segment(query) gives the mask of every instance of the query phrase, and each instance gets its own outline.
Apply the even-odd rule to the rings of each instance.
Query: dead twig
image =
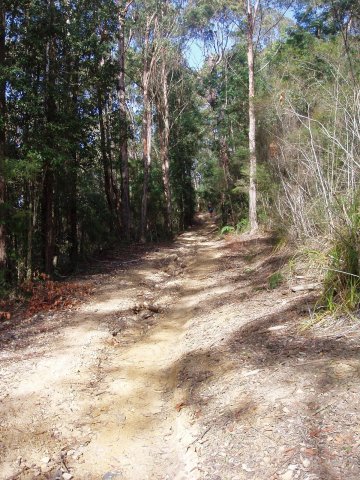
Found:
[[[11,476],[6,478],[6,480],[15,480],[20,477],[20,475],[26,471],[30,469],[29,468],[28,466],[24,466],[20,471],[16,473]]]
[[[61,458],[61,462],[66,471],[69,473],[69,469],[66,463],[65,456],[66,458],[66,453],[63,453],[62,451]]]
[[[314,416],[330,407],[336,403],[336,401],[335,401],[323,407],[321,407],[315,411],[312,415]]]
[[[211,427],[208,427],[202,434],[190,443],[187,447],[186,452],[187,452],[192,445],[197,442],[198,442],[203,439],[206,434],[210,431]]]

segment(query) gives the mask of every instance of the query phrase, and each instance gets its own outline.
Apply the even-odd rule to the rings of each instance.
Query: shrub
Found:
[[[249,222],[248,218],[243,218],[237,223],[236,228],[236,232],[238,233],[242,233],[246,232],[249,228]]]
[[[336,234],[335,244],[330,253],[330,263],[324,281],[324,291],[322,299],[326,308],[332,311],[339,307],[348,310],[353,310],[359,307],[360,303],[360,254],[359,250],[360,244],[359,232],[360,222],[360,214],[355,210],[348,218],[347,224],[342,231]]]
[[[269,289],[275,289],[279,286],[284,282],[284,277],[281,272],[274,272],[268,279],[268,285]]]
[[[230,234],[235,232],[235,228],[232,226],[227,226],[229,225],[222,227],[220,233],[222,234],[220,235],[225,235]]]

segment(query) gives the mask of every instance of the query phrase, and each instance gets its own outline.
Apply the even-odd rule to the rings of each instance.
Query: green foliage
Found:
[[[211,65],[205,65],[201,73],[202,82],[200,86],[200,93],[206,102],[203,108],[204,122],[204,142],[196,166],[199,183],[197,190],[201,207],[205,208],[209,202],[213,204],[217,212],[221,213],[221,222],[223,226],[231,224],[235,227],[238,220],[246,216],[248,208],[248,195],[247,176],[244,172],[248,157],[247,108],[247,68],[246,52],[243,45],[239,42],[234,44],[225,55],[222,62],[215,66]]]
[[[170,116],[170,149],[169,153],[174,233],[191,225],[197,204],[202,210],[210,201],[221,218],[222,234],[246,231],[248,209],[248,68],[242,4],[233,0],[201,0],[197,2],[170,2],[166,10],[157,0],[132,2],[125,23],[125,36],[130,38],[126,55],[126,83],[129,124],[123,125],[119,113],[117,41],[118,37],[118,10],[116,2],[42,2],[21,0],[14,5],[6,1],[6,63],[0,66],[0,77],[6,79],[6,115],[0,121],[6,128],[6,153],[5,170],[7,199],[1,213],[6,226],[8,262],[14,278],[19,279],[33,269],[43,269],[47,204],[50,197],[53,223],[54,255],[62,255],[68,260],[78,253],[85,257],[120,240],[122,233],[118,213],[121,203],[122,173],[118,155],[126,135],[129,143],[131,221],[133,238],[138,238],[144,177],[141,145],[143,112],[142,71],[144,64],[144,38],[147,21],[158,8],[157,28],[165,30],[174,24],[173,32],[156,39],[155,30],[150,31],[151,47],[148,55],[161,51],[161,55],[154,59],[150,87],[152,100],[158,95],[159,87],[156,73],[163,56],[167,58]],[[333,240],[332,264],[326,279],[326,301],[329,307],[339,301],[353,309],[358,303],[358,220],[356,207],[342,220],[343,198],[351,200],[358,185],[359,159],[357,90],[359,74],[356,28],[359,11],[355,0],[339,1],[330,6],[320,0],[312,10],[305,1],[298,4],[298,22],[283,35],[287,20],[273,34],[269,32],[257,45],[256,90],[257,137],[259,218],[265,223],[270,217],[278,230],[309,236],[321,234]],[[148,240],[167,238],[164,188],[159,153],[159,114],[153,102],[152,159],[149,185]],[[183,53],[190,34],[202,43],[208,55],[200,72],[192,72]],[[278,5],[272,4],[263,17],[279,19]],[[268,283],[277,284],[282,280],[275,275]],[[109,183],[116,199],[109,196]],[[275,147],[275,154],[269,154],[270,146]],[[265,18],[262,31],[268,31]]]
[[[243,233],[247,231],[248,231],[249,227],[249,222],[248,218],[243,218],[237,223],[236,228],[236,232],[239,233]]]
[[[6,175],[9,180],[16,179],[25,181],[28,180],[35,180],[41,172],[43,164],[43,160],[42,155],[40,152],[29,150],[23,158],[11,159],[7,159],[6,166]]]
[[[351,209],[348,216],[348,223],[340,230],[336,234],[335,244],[329,253],[330,260],[327,273],[324,282],[324,292],[322,301],[326,308],[332,311],[339,308],[351,311],[359,308],[360,304],[360,214],[357,202]]]
[[[283,274],[280,272],[274,272],[268,279],[268,288],[272,290],[277,288],[283,284],[285,280]]]
[[[225,235],[235,233],[235,228],[232,226],[227,226],[229,225],[222,227],[220,231],[221,236],[222,235]]]
[[[302,1],[298,2],[295,16],[299,25],[319,38],[327,38],[342,32],[346,28],[351,32],[353,21],[360,17],[360,8],[357,0],[336,0],[332,3],[320,0],[310,9],[308,2]]]
[[[170,110],[172,114],[177,120],[173,125],[170,134],[170,173],[173,199],[174,223],[175,231],[183,230],[192,224],[196,207],[196,194],[194,186],[195,166],[198,163],[201,156],[200,150],[203,137],[203,118],[200,111],[200,104],[196,89],[196,77],[186,69],[183,65],[179,65],[177,69],[173,73],[174,82],[182,80],[178,89],[174,88],[171,93],[170,98]],[[183,105],[181,117],[178,114],[179,105]]]

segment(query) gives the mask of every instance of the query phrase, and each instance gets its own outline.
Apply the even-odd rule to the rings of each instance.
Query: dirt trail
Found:
[[[137,253],[110,258],[101,264],[101,270],[83,279],[96,285],[93,297],[78,308],[54,314],[38,315],[28,320],[18,319],[19,325],[9,324],[2,332],[0,395],[0,479],[106,480],[358,480],[360,476],[360,429],[358,400],[360,393],[360,341],[357,324],[301,330],[314,300],[314,293],[293,293],[287,280],[270,290],[267,278],[290,260],[287,251],[276,251],[268,237],[240,237],[220,241],[213,224],[205,222],[202,226],[183,234],[174,243],[146,250],[139,246]],[[308,273],[300,268],[299,282],[306,282]]]
[[[75,478],[120,478],[129,479],[163,478],[175,479],[198,478],[196,454],[191,444],[198,434],[197,428],[190,425],[182,406],[182,392],[177,386],[178,379],[177,360],[184,354],[182,336],[198,302],[198,290],[204,288],[199,279],[204,270],[215,267],[216,241],[207,241],[208,227],[206,231],[183,234],[173,246],[149,254],[140,262],[124,272],[121,268],[109,279],[105,274],[92,300],[68,316],[65,325],[60,325],[63,320],[60,314],[41,320],[49,324],[46,330],[54,335],[45,334],[41,341],[29,345],[21,351],[17,350],[16,339],[12,341],[12,348],[2,351],[1,458],[2,479],[18,473],[18,478],[54,478],[67,468]],[[147,300],[151,308],[160,312],[154,314],[143,305]],[[135,316],[131,309],[140,310]]]

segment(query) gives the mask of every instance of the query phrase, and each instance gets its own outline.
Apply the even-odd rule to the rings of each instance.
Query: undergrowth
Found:
[[[220,233],[221,235],[225,235],[235,233],[235,228],[232,226],[226,225],[221,228]]]
[[[275,289],[284,283],[285,279],[283,274],[279,271],[274,273],[268,278],[268,286],[271,290]]]
[[[327,240],[323,240],[322,248],[308,249],[304,249],[302,253],[307,259],[308,264],[311,264],[321,272],[322,292],[316,306],[317,313],[316,314],[315,322],[322,321],[323,316],[330,314],[336,317],[346,314],[351,317],[360,307],[360,216],[359,209],[355,203],[346,213],[346,217],[342,219],[341,226],[338,226],[334,231],[331,238]]]
[[[338,235],[335,244],[328,254],[329,260],[328,269],[324,279],[324,288],[323,301],[327,310],[333,312],[340,308],[351,312],[359,308],[360,304],[360,255],[359,248],[360,244],[359,239],[359,215],[355,216],[353,224]]]

